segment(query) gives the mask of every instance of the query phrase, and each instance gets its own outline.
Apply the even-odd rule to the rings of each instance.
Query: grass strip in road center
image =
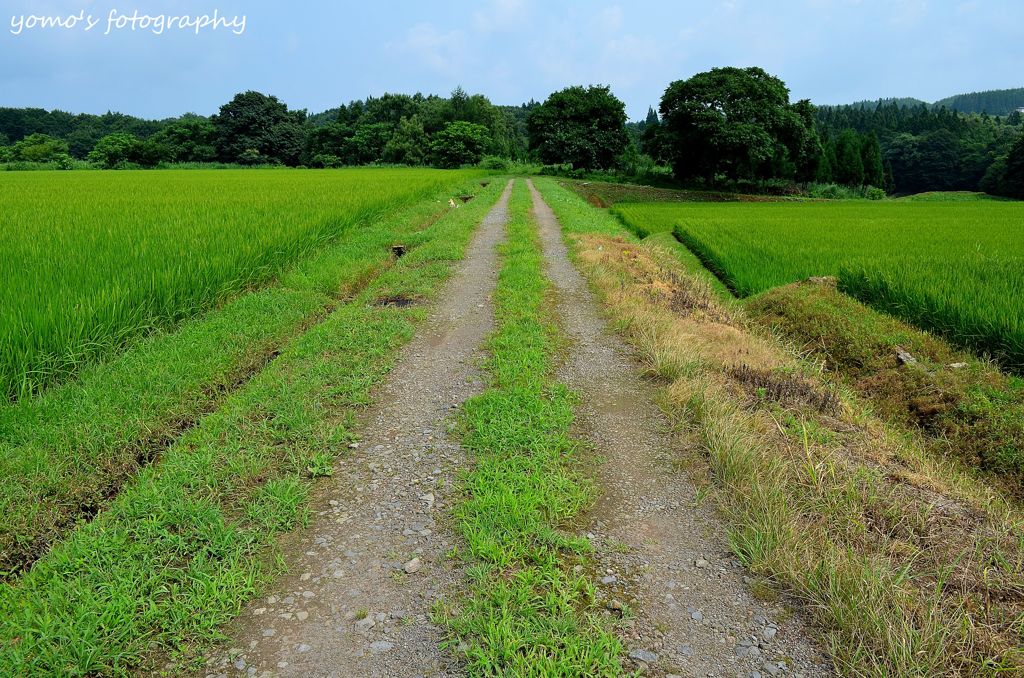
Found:
[[[471,585],[467,595],[440,613],[452,634],[451,645],[463,652],[469,675],[563,676],[602,676],[619,674],[621,645],[595,612],[595,589],[579,565],[589,549],[588,541],[564,529],[592,499],[593,489],[576,467],[579,445],[569,434],[575,397],[565,386],[552,380],[551,371],[560,339],[550,311],[551,286],[545,278],[535,222],[527,216],[530,199],[525,185],[518,182],[511,199],[507,242],[502,248],[503,263],[495,296],[496,331],[489,341],[490,358],[485,366],[491,382],[487,391],[465,403],[461,417],[462,443],[475,457],[473,466],[463,479],[464,499],[455,510],[456,523],[467,544]]]

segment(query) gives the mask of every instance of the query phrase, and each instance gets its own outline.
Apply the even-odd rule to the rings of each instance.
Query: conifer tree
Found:
[[[835,141],[830,139],[822,145],[822,153],[816,173],[815,180],[820,183],[831,183],[835,181],[834,173],[835,169],[836,156]]]
[[[864,171],[864,175],[863,184],[873,186],[879,188],[884,188],[885,182],[884,168],[883,166],[880,147],[878,139],[873,131],[862,136],[862,141],[861,154]]]
[[[834,178],[836,182],[850,186],[861,186],[864,182],[864,166],[861,154],[861,144],[859,136],[854,130],[848,128],[841,132],[836,141],[836,163],[834,169]]]

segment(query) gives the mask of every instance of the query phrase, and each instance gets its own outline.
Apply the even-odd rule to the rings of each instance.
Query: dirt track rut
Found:
[[[654,402],[652,388],[639,377],[637,366],[624,342],[609,331],[586,284],[569,259],[556,217],[529,181],[547,265],[547,273],[557,291],[557,313],[571,342],[567,357],[557,377],[582,396],[577,413],[576,434],[591,442],[600,461],[597,480],[601,498],[591,513],[590,531],[600,569],[595,575],[606,598],[626,603],[635,615],[623,638],[628,656],[627,667],[644,670],[645,675],[720,676],[762,677],[780,675],[809,677],[829,674],[827,663],[810,641],[798,617],[753,598],[744,580],[744,570],[728,552],[721,523],[709,506],[699,506],[693,485],[673,462],[673,440]]]
[[[276,582],[273,592],[247,605],[229,633],[229,649],[208,663],[207,675],[377,677],[446,676],[459,674],[451,656],[438,648],[442,632],[428,621],[432,603],[458,586],[460,574],[445,556],[456,540],[441,521],[452,497],[455,470],[465,464],[465,453],[446,434],[445,420],[461,403],[484,388],[477,371],[482,346],[494,323],[490,298],[496,284],[498,265],[496,247],[504,237],[511,181],[475,236],[460,267],[440,295],[438,303],[410,343],[403,350],[387,382],[362,420],[360,446],[337,464],[334,476],[314,498],[312,526],[291,536],[284,555],[291,573]]]

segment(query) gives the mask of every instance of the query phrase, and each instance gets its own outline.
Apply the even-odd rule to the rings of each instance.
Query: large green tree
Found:
[[[424,164],[429,148],[429,143],[422,121],[414,114],[411,118],[401,118],[394,132],[383,148],[383,160],[388,163],[411,165],[419,165]]]
[[[431,144],[432,160],[436,166],[444,168],[453,168],[468,164],[475,164],[479,162],[490,141],[488,129],[482,125],[461,121],[457,121],[448,124],[444,129],[434,135]]]
[[[168,124],[147,140],[160,149],[163,159],[173,162],[206,162],[214,160],[217,154],[215,143],[217,131],[210,119],[198,116],[185,116]]]
[[[106,169],[114,168],[130,162],[134,162],[142,142],[133,134],[125,132],[117,132],[105,136],[98,141],[87,157],[88,161]]]
[[[841,132],[836,141],[836,163],[833,169],[834,180],[838,183],[851,186],[860,186],[864,184],[865,176],[865,170],[861,148],[862,144],[860,136],[853,129],[846,129]]]
[[[982,189],[992,194],[1024,199],[1024,135],[1021,135],[1012,146],[1007,154],[997,159],[988,170],[981,183]]]
[[[531,112],[527,121],[530,148],[542,162],[549,164],[571,163],[575,169],[605,169],[614,167],[617,159],[625,149],[628,139],[625,124],[627,119],[623,102],[614,96],[607,86],[575,86],[553,93],[546,101]]]
[[[215,144],[221,161],[250,163],[261,162],[298,165],[306,142],[305,110],[290,111],[286,105],[275,97],[252,91],[236,94],[232,101],[221,107],[219,113],[211,119],[216,131]]]
[[[874,132],[863,135],[861,146],[861,154],[864,171],[864,184],[880,188],[886,188],[885,169],[883,163],[879,141],[877,136]]]
[[[670,84],[662,97],[660,109],[665,138],[674,172],[679,179],[703,178],[713,184],[721,174],[730,180],[764,178],[780,175],[790,178],[813,174],[820,148],[813,122],[813,109],[807,101],[790,104],[788,90],[783,81],[756,67],[745,68],[725,67],[711,70]]]

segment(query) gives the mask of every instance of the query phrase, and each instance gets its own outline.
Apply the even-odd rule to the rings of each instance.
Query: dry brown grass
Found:
[[[755,572],[805,601],[807,611],[819,622],[838,668],[848,675],[1024,675],[1024,515],[1019,506],[972,475],[956,461],[927,452],[916,437],[896,431],[873,415],[853,392],[832,384],[819,368],[802,360],[772,338],[751,331],[741,309],[723,307],[703,282],[686,275],[664,252],[605,236],[572,235],[578,261],[651,374],[665,381],[664,408],[695,443],[681,446],[680,454],[699,457],[680,461],[690,468],[705,468],[717,486],[716,497],[728,523],[730,543],[737,555]]]

